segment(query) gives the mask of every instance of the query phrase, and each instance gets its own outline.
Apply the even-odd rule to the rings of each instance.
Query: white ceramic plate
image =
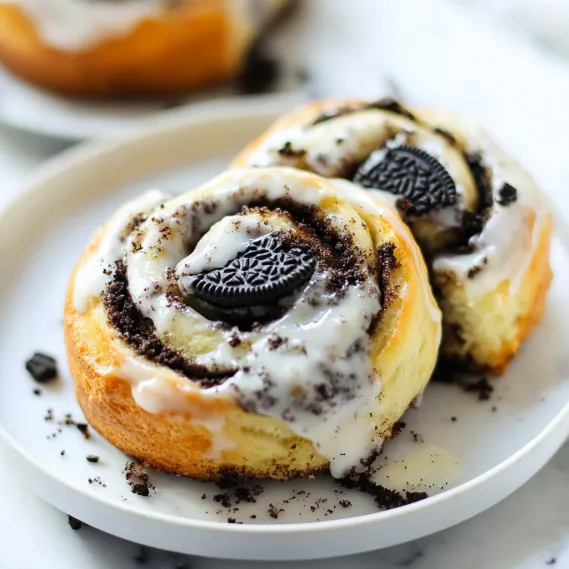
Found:
[[[275,118],[275,110],[259,108],[254,112],[216,114],[182,121],[175,120],[117,142],[84,146],[54,160],[31,180],[25,193],[2,214],[0,221],[0,338],[0,437],[10,450],[11,468],[39,494],[60,509],[100,529],[140,543],[181,552],[218,557],[250,559],[297,559],[342,555],[385,547],[432,533],[467,519],[498,502],[529,479],[555,452],[569,432],[569,354],[563,344],[569,333],[569,306],[565,299],[569,285],[569,250],[559,237],[552,248],[555,279],[546,316],[504,377],[496,381],[492,398],[485,402],[453,385],[434,384],[428,388],[422,406],[405,415],[406,429],[387,446],[381,458],[387,465],[379,472],[383,482],[392,488],[426,490],[432,495],[422,502],[379,513],[369,497],[354,491],[339,494],[340,489],[327,475],[306,481],[263,483],[264,491],[255,502],[224,507],[212,498],[223,491],[210,484],[149,472],[156,490],[148,499],[131,493],[123,472],[127,458],[96,434],[86,441],[75,427],[58,424],[67,412],[81,419],[65,364],[61,314],[65,287],[71,268],[95,227],[126,199],[153,185],[175,192],[185,191],[220,171],[234,153]],[[24,370],[24,360],[36,350],[55,355],[60,363],[62,380],[34,395],[36,385]],[[86,462],[87,453],[101,456],[99,465]],[[270,503],[280,511],[277,520],[269,516]],[[43,420],[48,408],[53,409],[54,421]],[[339,501],[348,499],[353,505],[344,509]],[[227,524],[228,516],[244,524]]]
[[[141,102],[85,102],[61,97],[35,87],[19,79],[0,67],[0,122],[15,128],[37,134],[72,141],[115,137],[135,127],[173,115],[182,116],[199,115],[205,111],[211,112],[228,107],[246,109],[268,101],[292,105],[305,100],[306,94],[298,84],[292,84],[293,78],[286,76],[282,91],[277,94],[237,96],[230,86],[215,88],[181,98],[172,98],[168,100]]]

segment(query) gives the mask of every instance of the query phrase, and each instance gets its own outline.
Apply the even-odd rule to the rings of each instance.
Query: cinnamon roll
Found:
[[[61,94],[76,97],[105,98],[173,95],[228,79],[237,75],[243,66],[250,48],[261,31],[290,0],[268,0],[264,2],[219,0],[0,0],[0,62],[16,74],[36,85]]]
[[[442,359],[454,366],[478,372],[503,373],[522,342],[541,318],[550,281],[549,252],[551,220],[540,191],[529,174],[479,127],[449,112],[408,108],[390,98],[374,102],[356,100],[315,102],[278,120],[265,134],[248,146],[235,161],[236,166],[285,165],[311,171],[327,177],[347,179],[368,190],[374,201],[387,201],[397,208],[419,242],[428,264],[434,289],[443,313]]]
[[[90,424],[119,449],[158,469],[201,479],[213,479],[228,471],[251,477],[291,478],[326,469],[340,477],[378,450],[404,411],[425,388],[435,364],[441,333],[440,312],[432,296],[424,263],[412,234],[389,205],[370,201],[364,191],[292,168],[230,170],[204,186],[172,199],[155,190],[124,206],[95,234],[72,274],[65,305],[65,339],[77,397]]]

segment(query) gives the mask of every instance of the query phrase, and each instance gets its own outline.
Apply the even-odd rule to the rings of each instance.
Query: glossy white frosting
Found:
[[[467,137],[470,146],[469,150],[481,152],[486,166],[491,171],[492,190],[494,201],[491,215],[480,234],[471,238],[470,243],[474,247],[473,253],[445,255],[434,260],[433,267],[434,271],[451,271],[455,276],[456,280],[464,286],[470,300],[474,302],[489,291],[493,290],[504,281],[508,281],[511,293],[515,294],[526,272],[538,239],[548,215],[547,203],[541,191],[529,173],[522,168],[517,161],[506,153],[480,128],[463,120],[460,127]],[[499,192],[505,182],[517,189],[517,200],[505,206],[499,203]],[[482,268],[473,278],[469,278],[469,271],[477,267]]]
[[[101,292],[105,287],[112,273],[114,261],[121,259],[124,251],[124,233],[131,220],[138,215],[145,215],[165,200],[167,195],[158,190],[150,190],[138,198],[124,205],[110,219],[101,235],[97,249],[79,269],[74,288],[74,306],[83,313],[87,308],[89,300],[94,297],[99,297]]]
[[[366,201],[365,193],[355,187],[346,195],[343,189],[349,183],[319,180],[308,174],[290,170],[247,170],[227,172],[206,186],[207,204],[187,193],[149,211],[164,200],[162,195],[152,193],[126,206],[103,228],[99,247],[76,275],[75,308],[83,311],[89,304],[89,297],[100,297],[109,275],[100,276],[102,269],[120,259],[126,262],[130,293],[139,310],[154,322],[157,334],[167,342],[170,334],[182,332],[190,336],[197,327],[221,338],[214,349],[197,355],[195,363],[211,369],[233,369],[236,373],[219,386],[199,389],[199,397],[225,397],[237,400],[248,409],[284,420],[295,433],[311,440],[321,454],[330,461],[332,475],[340,476],[383,443],[374,429],[380,420],[380,379],[371,365],[368,327],[381,308],[375,273],[367,270],[367,259],[359,261],[366,278],[339,291],[328,288],[329,270],[319,266],[282,316],[253,331],[220,330],[218,325],[189,306],[173,305],[167,294],[172,278],[171,268],[193,273],[223,265],[246,247],[249,241],[275,229],[256,214],[241,214],[240,208],[260,198],[271,200],[286,198],[300,204],[317,205],[324,199],[338,196],[350,203],[356,194]],[[193,413],[179,397],[180,376],[167,368],[145,361],[121,346],[126,358],[117,373],[131,382],[135,401],[149,412],[176,411]],[[223,432],[223,417],[199,419],[215,437],[215,453],[232,447]],[[349,395],[341,391],[319,401],[313,399],[319,385],[330,385],[330,375],[348,380]],[[120,238],[133,216],[146,212],[149,217],[123,242]],[[335,213],[333,222],[338,231],[345,230],[350,221]],[[196,385],[184,378],[184,389],[198,391]],[[319,183],[317,191],[306,191],[304,181],[312,186]],[[238,337],[241,345],[234,348],[229,340]],[[283,341],[275,348],[270,341],[277,337]],[[431,298],[434,318],[441,318]]]

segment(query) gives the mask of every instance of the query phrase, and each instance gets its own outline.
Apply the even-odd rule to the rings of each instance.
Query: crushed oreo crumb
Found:
[[[127,462],[125,469],[125,475],[127,482],[131,489],[132,493],[136,494],[143,497],[150,497],[150,490],[154,490],[155,488],[150,481],[148,474],[142,465],[132,462]]]
[[[409,492],[401,493],[386,488],[373,482],[368,473],[363,473],[353,477],[344,478],[337,481],[340,485],[347,489],[356,489],[372,496],[376,504],[379,508],[388,510],[410,504],[424,499],[428,497],[427,493],[423,492]]]
[[[489,400],[495,388],[491,384],[486,377],[483,377],[472,383],[465,384],[464,391],[475,393],[477,394],[480,401],[484,401]]]
[[[497,203],[503,206],[509,205],[517,201],[517,192],[516,188],[506,182],[503,185],[498,192]]]
[[[276,519],[278,518],[279,514],[279,509],[272,503],[270,503],[268,509],[268,513],[271,518]]]
[[[210,387],[219,385],[232,374],[227,372],[215,373],[202,366],[192,364],[177,351],[165,345],[156,335],[152,321],[142,315],[136,307],[129,293],[125,265],[121,262],[117,262],[114,273],[107,288],[101,295],[106,308],[109,322],[123,340],[136,349],[140,355],[180,373],[186,377],[198,382],[204,387]]]
[[[472,252],[472,247],[469,242],[471,237],[481,233],[490,215],[493,202],[491,182],[489,170],[484,163],[481,152],[464,152],[463,156],[469,168],[476,185],[479,203],[477,212],[464,211],[460,235],[456,249],[456,253],[468,253]]]
[[[25,363],[26,370],[27,370],[36,382],[40,383],[45,383],[55,379],[58,375],[56,360],[52,357],[42,353],[37,352],[29,359]]]
[[[89,463],[98,463],[100,459],[100,457],[95,455],[88,455],[87,454],[86,459]]]
[[[402,421],[398,421],[394,423],[392,430],[392,436],[394,437],[400,434],[406,426],[406,423]]]
[[[297,149],[293,148],[292,144],[289,140],[277,151],[282,156],[288,158],[298,158],[303,156],[306,154],[306,150],[302,149]]]
[[[395,254],[396,245],[392,242],[384,242],[378,249],[377,254],[379,275],[378,276],[379,286],[381,295],[380,297],[383,308],[389,305],[393,291],[389,287],[390,278],[393,272],[399,266]]]
[[[76,518],[70,515],[68,515],[68,521],[69,525],[72,529],[76,531],[82,528],[82,522]]]
[[[76,428],[79,430],[85,439],[89,439],[90,438],[89,425],[86,423],[75,423]]]
[[[229,494],[225,493],[221,494],[218,494],[213,496],[213,500],[216,502],[220,503],[222,506],[227,508],[231,507],[232,503]]]
[[[233,334],[228,341],[229,344],[233,349],[241,344],[241,340],[237,334]]]
[[[39,388],[35,388],[33,391],[34,395],[39,396],[40,396],[42,392],[41,391]]]

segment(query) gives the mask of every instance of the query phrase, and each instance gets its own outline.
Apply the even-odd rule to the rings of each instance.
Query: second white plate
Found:
[[[162,125],[117,142],[86,146],[50,162],[30,183],[25,194],[0,216],[0,338],[0,437],[11,451],[11,468],[46,500],[84,522],[129,540],[161,548],[208,556],[249,559],[304,559],[348,554],[384,547],[423,536],[459,522],[495,504],[525,482],[552,456],[569,432],[569,355],[562,342],[569,334],[569,306],[565,299],[569,285],[569,254],[565,243],[556,238],[552,257],[555,279],[544,319],[503,378],[494,381],[494,394],[485,402],[453,385],[431,384],[421,407],[405,415],[406,428],[384,449],[381,482],[395,489],[425,490],[432,496],[424,501],[387,512],[378,512],[369,496],[343,490],[328,476],[288,483],[264,482],[255,503],[238,502],[231,490],[227,500],[216,486],[150,471],[150,479],[156,490],[147,498],[132,494],[123,471],[127,458],[96,434],[86,441],[73,425],[65,425],[65,414],[71,413],[75,420],[82,420],[65,363],[61,318],[63,298],[69,272],[92,232],[121,202],[147,188],[156,186],[175,192],[184,192],[222,170],[231,156],[275,118],[276,112],[259,108],[253,112],[217,112],[201,118],[168,120]],[[24,369],[24,361],[36,350],[57,356],[63,379],[34,396],[35,385]],[[96,465],[85,459],[90,453],[101,457]]]
[[[78,141],[86,139],[106,139],[120,135],[131,129],[155,122],[172,115],[188,117],[227,108],[236,109],[247,109],[268,103],[289,108],[306,100],[306,92],[300,89],[269,94],[257,95],[236,95],[229,86],[212,89],[182,97],[159,101],[137,102],[94,102],[75,100],[59,96],[35,87],[19,79],[0,66],[0,121],[12,127],[36,134],[71,141]]]

